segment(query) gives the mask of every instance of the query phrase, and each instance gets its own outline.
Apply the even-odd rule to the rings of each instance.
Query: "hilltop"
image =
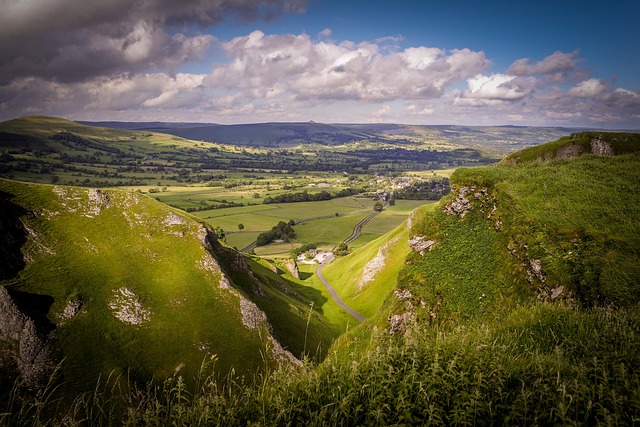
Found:
[[[640,134],[636,133],[618,133],[610,132],[606,133],[598,132],[580,132],[563,137],[556,141],[538,146],[532,147],[513,153],[505,157],[500,164],[517,164],[525,162],[538,161],[549,161],[555,159],[569,159],[579,157],[586,154],[592,154],[606,156],[620,155],[624,154],[637,152],[637,147],[640,142]]]

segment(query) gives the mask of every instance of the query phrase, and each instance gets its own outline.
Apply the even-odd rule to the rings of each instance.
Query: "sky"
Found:
[[[311,121],[330,123],[375,123],[597,127],[611,129],[640,129],[640,0],[484,0],[178,0],[0,0],[0,120],[37,114],[96,121],[148,121],[236,123]]]

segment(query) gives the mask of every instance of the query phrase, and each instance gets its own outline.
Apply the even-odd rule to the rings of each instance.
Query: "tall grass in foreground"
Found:
[[[260,377],[256,384],[247,384],[237,377],[217,378],[211,364],[203,364],[196,387],[190,389],[180,376],[174,376],[163,383],[117,390],[111,378],[93,392],[81,395],[68,407],[42,396],[1,417],[1,425],[390,425],[495,425],[499,424],[622,425],[640,423],[640,315],[637,307],[615,311],[604,307],[583,312],[556,305],[539,304],[515,310],[498,325],[433,327],[416,325],[404,336],[392,336],[376,328],[359,330],[344,337],[337,349],[319,366],[306,365],[295,371],[285,369]],[[45,420],[43,413],[56,416]]]

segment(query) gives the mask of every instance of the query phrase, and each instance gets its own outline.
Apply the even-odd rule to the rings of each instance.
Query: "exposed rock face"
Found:
[[[415,314],[413,311],[408,311],[401,314],[392,315],[388,319],[390,326],[389,334],[393,335],[398,332],[405,332],[409,324],[413,321]]]
[[[615,155],[613,149],[609,143],[599,137],[593,137],[591,140],[591,152],[594,154],[604,156],[611,156]]]
[[[389,251],[398,241],[398,238],[395,238],[379,248],[377,255],[370,261],[365,265],[363,270],[363,274],[358,284],[358,289],[361,289],[375,278],[375,277],[384,267],[386,263],[386,258]]]
[[[427,251],[431,251],[436,246],[437,242],[433,240],[427,240],[426,236],[416,236],[407,241],[412,250],[418,252],[423,256]]]
[[[110,198],[108,193],[105,193],[97,189],[90,189],[88,192],[88,199],[89,201],[88,206],[84,215],[88,217],[94,217],[100,214],[102,211],[110,206]]]
[[[113,310],[113,314],[116,318],[124,323],[135,325],[140,325],[150,320],[151,311],[143,307],[139,298],[131,289],[125,288],[119,288],[113,291],[113,296],[107,305]]]
[[[268,339],[270,346],[271,353],[275,360],[279,361],[280,363],[284,363],[295,366],[301,366],[304,364],[298,359],[290,352],[283,347],[273,336],[269,336]]]
[[[6,288],[0,286],[0,339],[17,341],[19,346],[18,354],[14,355],[17,367],[26,386],[30,388],[35,388],[47,377],[50,370],[49,351],[46,340],[46,336],[38,330],[34,321],[17,307]]]
[[[185,223],[183,219],[179,216],[173,212],[169,212],[169,213],[164,219],[164,223],[166,226],[179,225],[185,225]]]
[[[291,275],[297,279],[300,279],[298,266],[296,261],[294,259],[290,259],[285,262],[284,266]]]
[[[400,301],[410,300],[412,297],[412,292],[406,289],[395,289],[394,292],[395,297]]]
[[[417,212],[415,211],[413,211],[408,217],[406,221],[406,229],[409,230],[411,229],[413,225],[416,220]]]
[[[458,195],[455,200],[451,202],[443,207],[443,211],[448,214],[457,215],[461,218],[464,218],[469,211],[472,210],[472,206],[470,200],[467,199],[467,196],[475,191],[475,187],[461,187],[458,191]]]
[[[73,299],[68,302],[60,316],[60,317],[63,322],[75,316],[79,311],[82,307],[83,304],[81,299]]]
[[[232,286],[232,280],[222,268],[218,260],[220,256],[229,261],[228,266],[235,270],[246,270],[253,282],[251,292],[259,296],[266,296],[242,254],[224,249],[218,241],[216,234],[202,225],[198,231],[198,237],[207,251],[198,263],[199,267],[214,274],[219,275],[219,287],[226,290],[238,300],[242,323],[248,329],[260,332],[261,328],[266,328],[268,334],[267,338],[271,355],[274,360],[292,365],[301,365],[300,361],[280,344],[273,336],[273,330],[265,313],[252,301],[247,298]]]
[[[251,301],[239,295],[238,296],[240,299],[240,308],[242,316],[242,321],[243,325],[249,329],[253,330],[257,330],[261,324],[267,324],[267,318],[265,313],[257,307],[257,305]]]

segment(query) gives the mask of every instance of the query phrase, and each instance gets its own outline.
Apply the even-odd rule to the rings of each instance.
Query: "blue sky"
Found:
[[[640,2],[634,1],[484,1],[470,0],[394,1],[280,0],[185,0],[174,5],[154,0],[105,0],[91,4],[82,0],[1,0],[5,14],[0,19],[0,51],[6,59],[0,66],[0,119],[29,114],[47,114],[87,120],[149,120],[236,123],[271,121],[370,122],[485,125],[500,124],[640,128]]]

